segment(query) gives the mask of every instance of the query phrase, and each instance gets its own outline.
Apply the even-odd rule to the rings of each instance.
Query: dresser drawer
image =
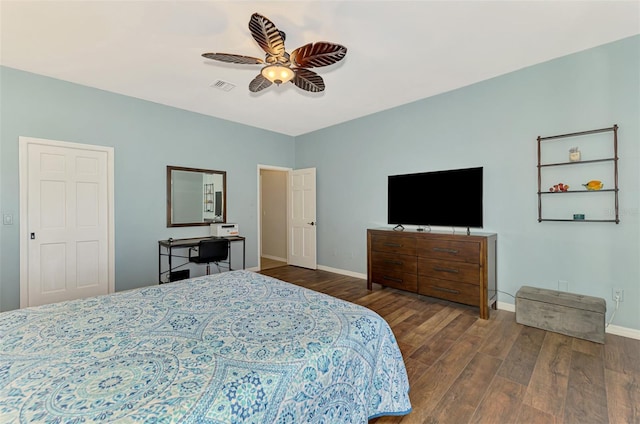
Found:
[[[480,289],[478,285],[462,283],[447,280],[443,280],[419,276],[418,289],[418,294],[444,299],[451,301],[470,305],[474,306],[478,306],[480,299]]]
[[[472,241],[459,241],[431,239],[423,239],[417,241],[417,252],[418,256],[439,259],[472,263],[479,263],[480,259],[480,243]]]
[[[418,275],[427,277],[479,285],[480,274],[479,271],[479,265],[461,262],[439,260],[418,258]]]
[[[383,267],[374,267],[372,270],[371,279],[372,283],[377,283],[386,286],[413,292],[417,292],[417,273],[407,273],[400,270],[392,269],[386,269]]]
[[[372,251],[393,253],[398,254],[416,256],[416,239],[411,237],[377,235],[372,235],[371,242]]]
[[[390,253],[372,251],[371,254],[372,268],[382,271],[387,270],[397,272],[411,273],[416,274],[417,272],[417,260],[416,256],[401,255]]]

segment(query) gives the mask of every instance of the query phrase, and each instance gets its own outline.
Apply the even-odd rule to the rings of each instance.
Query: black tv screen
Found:
[[[470,168],[388,176],[388,224],[435,226],[483,227],[483,167]]]

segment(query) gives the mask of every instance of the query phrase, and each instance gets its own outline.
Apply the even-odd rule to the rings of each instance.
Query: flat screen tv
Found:
[[[399,225],[470,227],[483,227],[483,167],[469,168],[388,176],[388,223]]]

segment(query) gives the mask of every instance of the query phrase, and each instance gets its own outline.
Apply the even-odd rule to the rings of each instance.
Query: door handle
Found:
[[[311,221],[313,222],[308,223],[308,225],[314,226],[315,224],[315,222]]]

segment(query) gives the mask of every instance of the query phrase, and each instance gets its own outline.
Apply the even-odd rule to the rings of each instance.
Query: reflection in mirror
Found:
[[[167,227],[189,226],[208,225],[215,222],[226,223],[226,172],[213,170],[167,166]]]

